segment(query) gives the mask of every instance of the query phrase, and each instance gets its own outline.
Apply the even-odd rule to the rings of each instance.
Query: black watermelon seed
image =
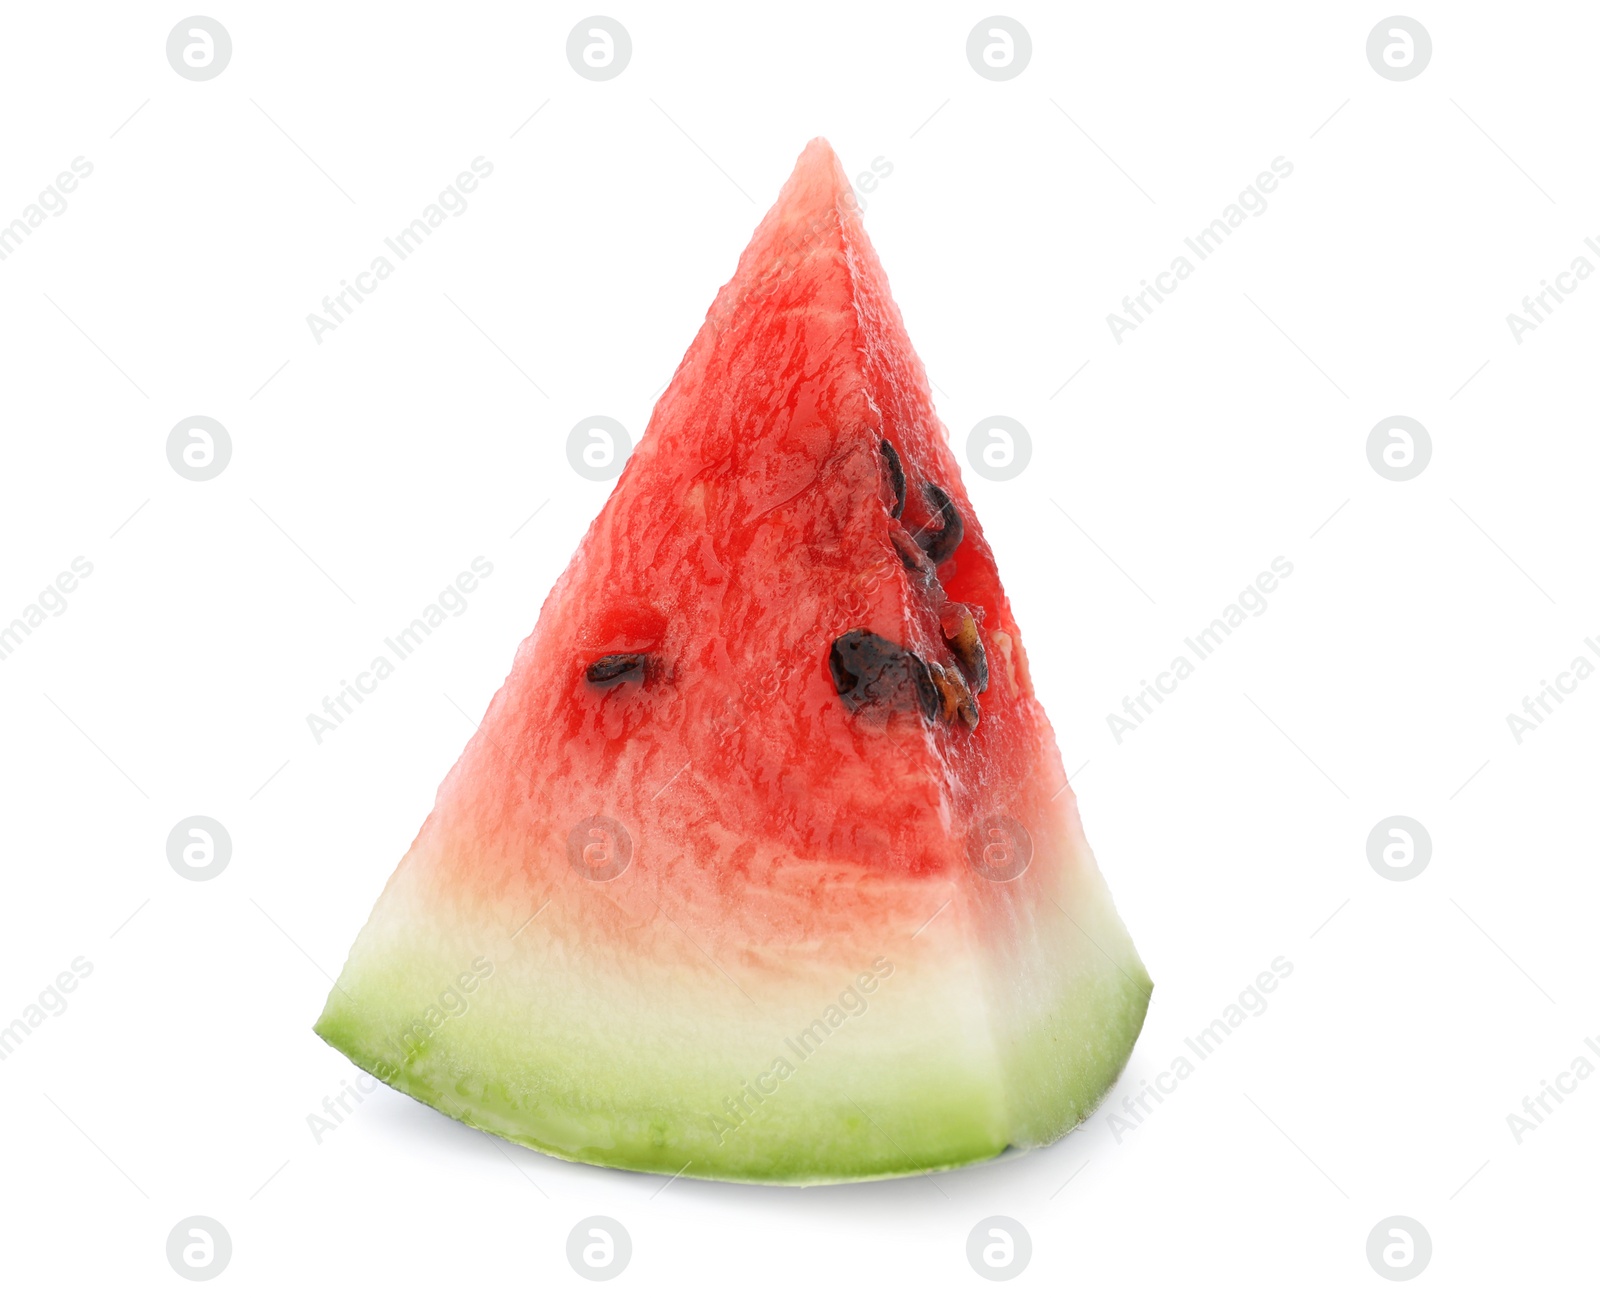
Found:
[[[647,655],[638,653],[620,653],[603,656],[592,663],[585,671],[585,678],[589,683],[599,685],[610,685],[623,680],[643,681],[648,660]]]
[[[864,629],[855,629],[837,638],[830,647],[829,670],[837,693],[851,712],[870,707],[919,711],[931,720],[937,714],[941,701],[925,662],[920,657],[897,644]]]
[[[895,505],[891,513],[892,518],[899,519],[903,512],[906,496],[906,480],[902,464],[895,448],[886,438],[880,441],[880,449],[887,466],[895,499]]]
[[[918,542],[936,566],[950,559],[963,538],[964,526],[960,512],[943,488],[929,482],[922,487],[924,498],[943,524],[935,531],[926,526],[916,534]]]

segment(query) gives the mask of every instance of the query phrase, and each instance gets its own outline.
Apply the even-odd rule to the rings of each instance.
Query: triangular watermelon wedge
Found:
[[[813,140],[717,299],[620,477],[357,940],[315,1030],[367,1072],[473,1126],[563,1158],[622,1168],[736,1180],[806,1183],[890,1176],[953,1166],[1052,1141],[1081,1121],[1119,1075],[1141,1026],[1152,986],[1094,863],[997,569],[847,180],[827,143]]]

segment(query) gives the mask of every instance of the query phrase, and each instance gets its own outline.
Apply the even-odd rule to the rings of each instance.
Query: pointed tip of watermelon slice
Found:
[[[794,171],[797,174],[803,171],[820,172],[825,170],[831,172],[841,181],[845,180],[843,169],[836,153],[827,139],[819,135],[808,141],[797,158]]]
[[[838,156],[825,136],[813,137],[799,153],[790,174],[741,258],[738,278],[743,278],[749,265],[774,250],[770,235],[778,234],[777,251],[792,263],[796,249],[841,241],[823,237],[825,232],[840,232],[839,219],[847,218],[851,226],[843,242],[862,245],[871,252],[860,219],[860,206],[853,186]]]

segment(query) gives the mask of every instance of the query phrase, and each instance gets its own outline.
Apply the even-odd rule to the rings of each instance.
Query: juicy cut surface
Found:
[[[1019,635],[915,355],[843,174],[827,145],[813,142],[707,317],[610,498],[555,591],[485,726],[541,783],[551,802],[580,802],[596,787],[637,787],[644,820],[668,815],[676,828],[711,822],[735,835],[781,844],[799,855],[867,861],[888,872],[947,869],[950,834],[983,811],[1012,804],[1042,763],[1056,764],[1048,724],[1033,697]],[[975,725],[927,725],[912,709],[890,706],[868,715],[851,713],[828,669],[835,638],[863,628],[956,675],[964,675],[940,620],[953,604],[970,610],[988,670]],[[946,497],[962,536],[953,553],[937,566],[926,557],[946,524],[930,498]],[[639,656],[641,671],[598,687],[588,673],[611,655]],[[904,477],[902,514],[894,482],[897,465]],[[653,796],[672,779],[671,798]]]

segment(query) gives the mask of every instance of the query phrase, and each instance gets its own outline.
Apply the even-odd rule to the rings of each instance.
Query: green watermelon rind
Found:
[[[793,1043],[810,1017],[871,964],[866,957],[798,979],[786,971],[766,983],[740,978],[769,1009],[758,1013],[715,971],[659,973],[661,1002],[631,1019],[618,1008],[636,988],[612,994],[588,971],[562,989],[550,972],[571,962],[536,929],[488,956],[470,956],[458,933],[493,931],[493,922],[462,926],[449,916],[427,940],[418,940],[415,917],[398,946],[378,936],[374,954],[349,963],[314,1030],[330,1044],[385,1084],[477,1129],[565,1160],[641,1172],[733,1181],[803,1185],[886,1178],[944,1170],[1051,1143],[1082,1122],[1117,1080],[1142,1026],[1152,986],[1095,871],[1070,876],[1071,906],[1057,900],[990,975],[992,987],[968,987],[940,974],[972,945],[954,918],[938,941],[901,936],[895,975],[882,981],[859,1020],[850,1018],[807,1057],[795,1061]],[[467,1008],[428,1031],[423,1012],[473,964],[491,963],[495,972],[447,1006]],[[794,1071],[757,1103],[735,1098],[776,1056],[791,1060]]]

